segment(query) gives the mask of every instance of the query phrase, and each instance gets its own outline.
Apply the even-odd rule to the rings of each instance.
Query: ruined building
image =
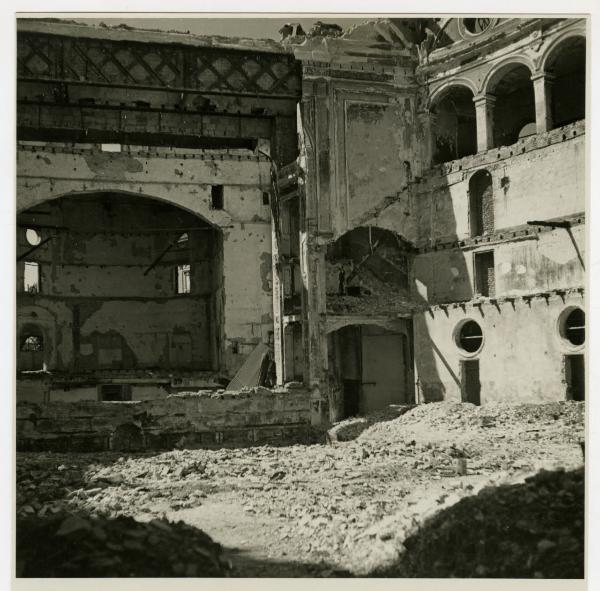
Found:
[[[272,351],[275,385],[297,382],[312,424],[376,410],[391,404],[445,400],[530,402],[584,398],[585,165],[586,19],[530,18],[375,19],[349,29],[321,24],[306,32],[294,24],[283,28],[281,42],[235,39],[40,20],[21,20],[18,25],[17,194],[17,400],[31,402],[162,399],[175,392],[224,388],[245,367],[268,350]]]

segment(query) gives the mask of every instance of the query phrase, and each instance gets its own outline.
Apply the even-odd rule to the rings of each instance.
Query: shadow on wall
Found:
[[[415,363],[417,374],[416,394],[418,402],[434,402],[446,399],[447,388],[446,384],[454,382],[464,399],[461,373],[459,367],[453,367],[431,335],[431,330],[436,321],[435,315],[445,313],[437,309],[435,313],[429,309],[431,305],[467,301],[473,298],[474,292],[465,255],[461,250],[439,250],[435,249],[417,255],[414,260],[414,290],[413,297],[418,309],[413,316]],[[434,246],[438,242],[451,242],[459,239],[456,216],[450,191],[446,184],[440,184],[436,189],[423,196],[418,222],[420,245],[426,247]]]

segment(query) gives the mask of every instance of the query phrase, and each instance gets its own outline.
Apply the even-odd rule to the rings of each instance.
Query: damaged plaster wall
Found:
[[[133,301],[117,308],[114,302],[99,304],[96,310],[80,309],[81,349],[88,351],[86,337],[111,330],[124,336],[138,365],[169,367],[162,355],[164,347],[168,347],[167,333],[196,330],[208,335],[205,329],[209,318],[216,318],[217,325],[210,328],[212,344],[207,340],[193,351],[189,369],[220,371],[222,375],[232,376],[256,342],[267,342],[272,331],[270,270],[271,230],[269,205],[264,203],[263,193],[269,190],[269,162],[247,151],[187,150],[175,155],[172,150],[123,147],[121,153],[104,153],[96,146],[66,147],[60,144],[26,142],[21,144],[18,161],[18,206],[21,213],[58,196],[74,194],[86,195],[107,191],[137,196],[141,203],[157,200],[180,207],[223,230],[223,247],[192,270],[192,282],[199,290],[193,303],[184,303],[185,298],[167,302]],[[112,298],[115,294],[132,298],[155,298],[173,294],[173,270],[158,266],[150,275],[131,281],[131,265],[148,266],[165,245],[154,238],[137,237],[135,247],[123,255],[118,237],[102,236],[102,227],[97,233],[75,247],[64,244],[62,248],[73,258],[74,268],[42,263],[42,293],[35,297],[53,300],[44,304],[56,318],[57,326],[63,325],[53,343],[52,362],[54,369],[72,367],[74,345],[72,333],[64,319],[73,317],[72,308],[80,297]],[[126,257],[125,266],[98,270],[82,264],[97,251],[110,258]],[[216,209],[211,201],[212,185],[223,185],[223,208]],[[149,343],[143,335],[144,330],[161,334],[165,337]],[[203,271],[204,266],[223,269],[212,277]],[[233,342],[242,343],[234,357],[228,352]],[[98,291],[97,276],[102,276],[102,288]],[[52,240],[51,253],[59,248]],[[191,243],[198,239],[190,232]],[[192,248],[199,253],[197,241]],[[21,269],[18,281],[22,285]],[[21,250],[29,246],[21,243]]]
[[[422,148],[425,137],[418,114],[419,108],[414,68],[416,60],[415,52],[397,39],[384,50],[387,40],[359,36],[355,39],[312,38],[294,48],[295,57],[303,61],[303,104],[301,116],[305,139],[315,150],[317,210],[319,232],[330,233],[337,237],[368,220],[374,225],[377,212],[402,196],[412,178],[422,171]],[[407,240],[414,240],[413,220],[406,215],[395,230]]]
[[[556,218],[585,211],[585,129],[583,121],[570,126],[518,142],[514,145],[501,151],[491,150],[484,154],[467,157],[459,161],[460,165],[444,173],[444,165],[429,170],[418,185],[414,186],[415,198],[419,205],[417,209],[419,233],[418,246],[425,246],[440,241],[462,240],[470,236],[469,215],[469,180],[476,171],[485,169],[492,175],[494,227],[500,230],[522,225],[531,219],[542,220]]]
[[[429,310],[414,315],[416,366],[423,401],[446,399],[460,400],[463,395],[461,362],[471,359],[478,360],[482,403],[494,401],[524,402],[564,400],[566,396],[565,356],[574,352],[559,336],[558,317],[570,306],[585,308],[583,289],[585,282],[585,193],[584,188],[585,170],[583,121],[505,148],[498,162],[486,161],[495,151],[461,160],[463,170],[458,170],[453,162],[450,173],[436,179],[436,167],[424,182],[431,192],[423,191],[421,217],[421,253],[415,257],[415,296]],[[472,239],[469,234],[468,185],[472,171],[486,169],[492,174],[494,231]],[[494,251],[494,289],[492,300],[476,297],[473,256],[484,251]],[[483,331],[483,347],[475,356],[465,356],[456,342],[457,329],[466,318],[475,320]],[[556,228],[528,225],[528,221],[554,220],[568,220],[570,228]],[[468,169],[468,163],[479,160],[479,166]]]
[[[498,306],[486,303],[480,306],[469,304],[463,309],[457,306],[414,315],[415,339],[415,355],[419,377],[418,386],[422,402],[441,400],[461,401],[461,360],[471,359],[460,352],[455,339],[455,328],[466,319],[472,319],[480,325],[483,333],[483,346],[478,354],[481,389],[481,403],[496,402],[520,403],[529,402],[547,402],[565,400],[567,387],[564,372],[564,356],[573,352],[559,336],[558,323],[561,313],[569,306],[584,307],[584,299],[580,293],[567,293],[564,300],[556,295],[534,298],[529,302],[519,299],[512,304],[508,301],[500,302]]]
[[[430,304],[467,301],[473,297],[474,275],[474,255],[478,252],[494,251],[496,296],[517,295],[583,285],[585,281],[582,260],[585,256],[585,229],[583,225],[576,225],[567,232],[564,228],[541,232],[531,229],[527,239],[514,242],[502,242],[467,250],[454,249],[428,252],[415,257],[415,288],[417,295]]]

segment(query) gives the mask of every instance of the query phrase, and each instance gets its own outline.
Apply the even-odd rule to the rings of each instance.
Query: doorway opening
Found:
[[[460,371],[462,391],[462,401],[471,403],[477,405],[481,405],[480,392],[481,394],[480,371],[479,360],[461,360],[460,365]]]
[[[576,354],[572,355],[565,355],[565,370],[566,392],[566,400],[585,401],[585,363],[583,354]]]
[[[411,404],[414,400],[414,392],[411,343],[408,330],[389,330],[373,325],[349,325],[328,335],[329,365],[329,378],[332,389],[339,393],[339,397],[333,404],[332,412],[335,420],[361,415],[384,409],[393,404]]]

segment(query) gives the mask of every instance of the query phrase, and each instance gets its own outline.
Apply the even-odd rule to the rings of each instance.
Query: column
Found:
[[[475,105],[476,117],[477,143],[477,148],[478,152],[486,151],[493,147],[493,110],[496,98],[494,96],[486,94],[475,96],[473,99]]]
[[[433,165],[433,160],[436,149],[436,138],[435,133],[437,120],[437,116],[433,113],[429,111],[423,111],[417,114],[421,125],[423,137],[421,157],[422,165],[422,169],[426,169]]]
[[[272,216],[271,232],[272,242],[272,286],[273,308],[274,342],[273,341],[274,353],[274,358],[276,369],[276,384],[281,386],[284,382],[285,372],[284,368],[285,364],[285,345],[283,319],[283,286],[281,260],[280,257],[277,225],[279,221],[278,216]],[[275,201],[275,196],[272,192],[270,198],[273,207],[279,208],[279,204]]]
[[[325,331],[326,307],[325,246],[319,242],[319,222],[323,220],[320,215],[318,192],[323,189],[317,163],[319,151],[311,142],[312,138],[318,137],[316,130],[319,120],[316,116],[314,97],[305,96],[301,104],[300,131],[303,138],[300,160],[304,169],[304,197],[300,220],[300,269],[302,280],[302,317],[303,339],[305,355],[304,381],[311,391],[311,424],[316,425],[327,421],[329,414],[327,370],[327,339]]]
[[[554,78],[552,75],[545,72],[540,72],[532,75],[531,79],[533,83],[534,89],[536,120],[536,130],[538,134],[551,130],[553,125],[551,109],[552,85]]]

